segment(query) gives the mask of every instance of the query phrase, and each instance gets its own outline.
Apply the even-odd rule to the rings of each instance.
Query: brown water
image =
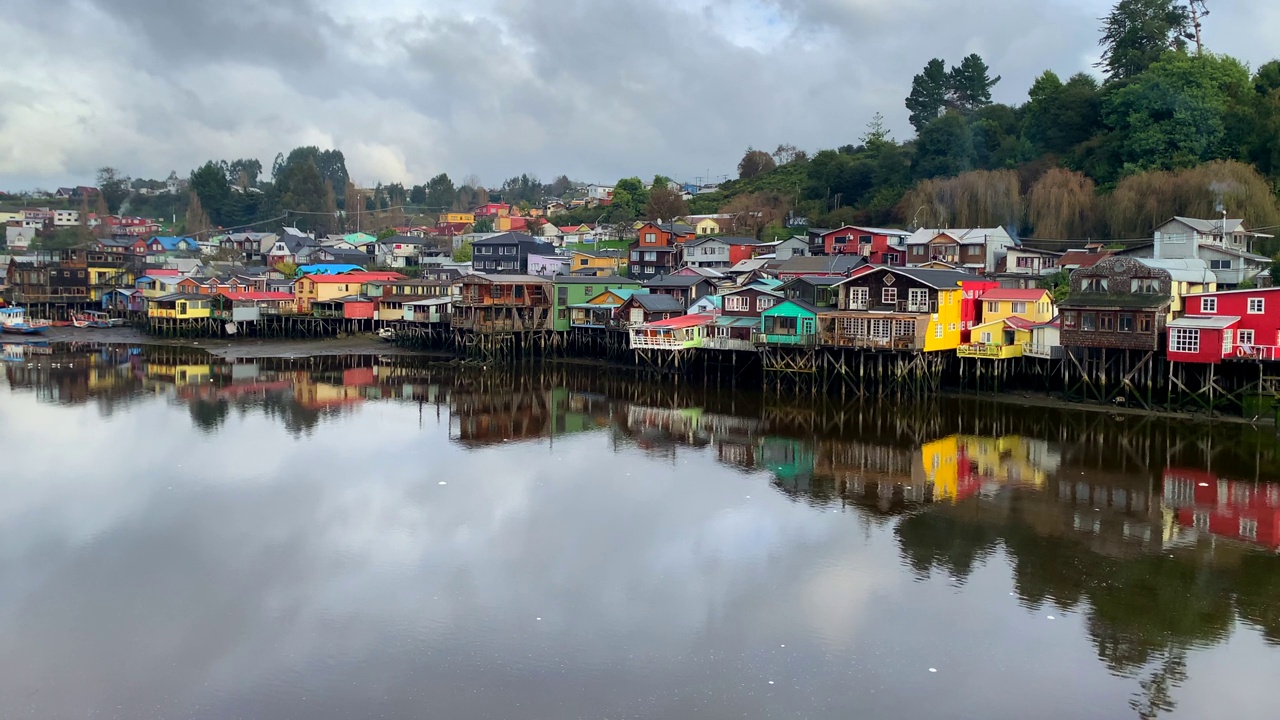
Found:
[[[6,490],[0,520],[0,717],[9,718],[946,718],[1276,717],[1280,704],[1273,685],[1280,668],[1280,444],[1271,429],[1035,408],[965,399],[852,406],[668,385],[578,366],[497,372],[359,358],[230,364],[117,350],[46,355],[9,349],[0,388],[0,477]]]

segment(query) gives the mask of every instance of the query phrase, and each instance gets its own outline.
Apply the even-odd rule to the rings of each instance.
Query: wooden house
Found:
[[[107,312],[114,313],[141,313],[146,311],[146,298],[141,291],[131,288],[121,288],[106,292],[102,299],[102,309]]]
[[[717,284],[715,279],[694,273],[687,275],[670,275],[653,277],[645,281],[643,285],[651,294],[660,295],[667,295],[679,301],[682,307],[686,308],[699,298],[709,294],[716,294]]]
[[[913,233],[903,230],[850,226],[845,226],[837,229],[825,230],[816,233],[811,242],[811,253],[830,256],[837,255],[859,255],[867,257],[870,263],[897,266],[903,266],[907,258],[906,240]]]
[[[359,295],[354,295],[324,300],[315,300],[311,302],[311,313],[315,318],[354,320],[371,320],[375,318],[377,304],[374,299]]]
[[[1056,360],[1064,358],[1064,351],[1061,344],[1060,331],[1060,321],[1056,318],[1050,322],[1038,324],[1031,328],[1031,339],[1023,348],[1023,356],[1044,359]]]
[[[708,328],[715,321],[715,317],[710,315],[682,315],[645,324],[633,325],[629,328],[630,338],[630,347],[634,349],[679,350],[701,347]]]
[[[403,320],[409,322],[433,324],[449,323],[451,300],[446,297],[435,297],[405,302],[403,306]]]
[[[1154,261],[1113,254],[1072,273],[1070,296],[1061,303],[1061,337],[1063,346],[1158,351],[1176,299],[1179,303],[1187,287],[1215,290],[1215,284],[1206,280],[1199,270],[1182,267],[1168,268]]]
[[[613,316],[615,325],[619,328],[624,329],[684,315],[685,309],[682,303],[669,295],[655,294],[646,291],[633,294],[616,309]]]
[[[817,341],[817,327],[819,308],[803,301],[787,299],[761,312],[760,330],[755,339],[756,344],[813,346]]]
[[[480,333],[523,332],[551,330],[554,324],[553,307],[554,286],[550,279],[544,277],[512,274],[508,275],[467,275],[458,280],[459,293],[450,321],[454,328],[473,330]]]
[[[1280,288],[1256,288],[1252,289],[1221,291],[1189,295],[1184,298],[1185,315],[1167,323],[1168,331],[1167,357],[1172,362],[1205,363],[1216,364],[1226,360],[1280,360]]]
[[[609,328],[616,327],[615,313],[626,301],[636,294],[645,294],[649,292],[642,288],[620,288],[602,291],[585,302],[570,305],[570,326],[574,328]]]
[[[778,264],[776,271],[779,279],[785,282],[804,276],[831,276],[848,277],[861,267],[867,265],[868,261],[864,256],[856,255],[838,255],[836,256],[799,256],[791,258]]]
[[[1022,356],[1023,347],[1032,341],[1032,328],[1049,322],[1057,315],[1051,293],[1044,289],[1024,289],[996,288],[981,292],[977,299],[976,307],[980,319],[975,322],[962,319],[962,343],[957,352],[959,356],[995,359],[1003,359]]]
[[[1024,346],[1031,342],[1034,323],[1021,317],[1011,316],[985,321],[972,328],[969,340],[961,344],[957,349],[957,356],[991,359],[1008,359],[1022,356]]]
[[[762,313],[786,299],[781,294],[758,286],[752,286],[717,296],[721,303],[720,316],[708,331],[703,347],[708,349],[729,350],[755,350],[753,336],[760,331]]]
[[[919,229],[907,239],[907,264],[918,265],[931,261],[940,261],[978,273],[994,273],[1001,259],[1005,257],[1009,248],[1016,245],[1009,233],[1001,227],[988,228],[946,229]]]
[[[562,276],[553,278],[555,292],[553,307],[554,312],[553,329],[557,331],[567,331],[571,326],[571,309],[575,306],[587,303],[601,292],[611,290],[635,290],[640,288],[639,281],[624,277]]]
[[[625,266],[625,258],[622,254],[615,251],[600,251],[591,253],[580,251],[573,251],[570,256],[570,273],[576,275],[612,276],[621,275]]]
[[[719,269],[728,269],[740,262],[753,257],[760,242],[752,237],[704,236],[685,242],[684,263],[689,266]]]
[[[260,320],[263,315],[275,316],[296,313],[296,300],[293,294],[280,292],[238,291],[220,291],[215,297],[221,300],[221,306],[229,312],[229,317],[223,318],[236,322],[248,322]]]
[[[334,275],[322,274],[311,274],[298,278],[294,285],[298,313],[306,314],[310,312],[311,304],[316,301],[325,301],[362,294],[366,282],[401,280],[405,276],[395,272],[348,272]]]
[[[683,243],[696,237],[694,229],[686,225],[678,224],[667,224],[659,225],[651,222],[642,224],[637,231],[637,239],[629,245],[629,272],[631,277],[643,280],[660,275],[668,275],[673,272],[681,265],[683,254]]]
[[[836,286],[846,278],[842,276],[815,276],[806,275],[793,278],[779,286],[777,291],[787,299],[798,300],[819,308],[835,308],[839,296],[839,292]]]
[[[967,315],[975,317],[979,293],[997,288],[997,283],[963,272],[914,268],[893,268],[880,266],[847,279],[838,284],[839,299],[837,311],[822,313],[822,344],[837,346],[933,352],[955,350],[962,342],[961,320]]]
[[[176,293],[151,299],[148,304],[148,317],[180,320],[210,318],[212,313],[210,296],[198,294]]]

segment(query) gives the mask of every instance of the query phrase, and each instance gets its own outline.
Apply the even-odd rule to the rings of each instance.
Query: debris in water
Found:
[[[445,481],[441,481],[437,484],[442,486],[447,485],[447,482]]]
[[[774,681],[768,681],[768,684],[771,685],[775,684]]]
[[[1050,615],[1046,617],[1049,620],[1055,620],[1055,616],[1051,615]]]
[[[937,673],[937,669],[935,668],[930,668],[927,670],[931,673]]]

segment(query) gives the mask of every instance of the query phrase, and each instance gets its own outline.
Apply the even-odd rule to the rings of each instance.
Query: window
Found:
[[[1115,324],[1116,316],[1112,313],[1099,313],[1099,330],[1109,332],[1113,332],[1115,329]]]
[[[1245,346],[1250,346],[1254,345],[1255,339],[1255,331],[1251,329],[1242,329],[1237,332],[1237,344]]]
[[[729,296],[724,299],[725,309],[731,311],[750,311],[750,298],[738,296]]]
[[[569,298],[569,287],[562,286],[557,289],[557,300],[558,304],[563,304],[567,302]]]
[[[1065,311],[1062,316],[1062,321],[1063,329],[1074,330],[1078,328],[1078,313],[1075,311]]]
[[[1108,290],[1108,282],[1107,278],[1089,277],[1083,280],[1081,287],[1081,291],[1085,293],[1106,293]]]
[[[776,298],[768,296],[759,296],[757,299],[757,313],[773,307],[776,303]]]
[[[1203,314],[1212,314],[1217,312],[1217,297],[1206,297],[1200,299],[1200,312]]]
[[[726,326],[716,326],[716,338],[729,338],[729,328]]]
[[[1131,292],[1135,294],[1160,294],[1160,281],[1156,279],[1146,278],[1136,278],[1131,281]]]
[[[1170,350],[1175,352],[1192,353],[1199,353],[1200,333],[1199,329],[1191,328],[1172,328],[1170,332]]]
[[[1239,523],[1239,533],[1241,537],[1252,539],[1257,539],[1257,534],[1258,524],[1256,519],[1246,518],[1240,518]]]
[[[957,324],[955,323],[950,323],[948,326],[948,331],[953,332],[957,331]]]
[[[1016,260],[1016,267],[1021,268],[1035,268],[1035,257],[1019,256]]]
[[[1231,269],[1231,260],[1210,260],[1210,269],[1215,270],[1227,270]]]
[[[1097,329],[1096,313],[1092,312],[1083,312],[1081,315],[1081,330],[1091,332]]]
[[[578,261],[580,266],[584,266],[588,265],[588,261],[586,258],[582,258]]]
[[[895,265],[901,262],[900,255],[897,253],[885,253],[883,256],[883,262],[886,264]]]
[[[897,300],[897,288],[882,288],[882,304],[896,304]]]
[[[568,309],[563,309],[563,308],[558,311],[558,320],[564,320],[568,319]]]
[[[983,344],[990,344],[992,341],[992,334],[989,332],[983,331],[980,336],[980,342]]]
[[[913,288],[908,291],[909,310],[915,312],[926,312],[928,309],[928,291],[925,289]]]
[[[1137,316],[1137,324],[1138,332],[1145,333],[1149,333],[1153,332],[1153,316],[1149,314],[1145,314]]]
[[[649,232],[644,234],[644,242],[651,244],[656,242],[656,233]]]
[[[997,313],[999,309],[999,303],[994,301],[988,301],[986,304],[986,312],[991,313]]]
[[[1130,333],[1134,331],[1134,315],[1131,313],[1121,313],[1119,319],[1118,328],[1120,332]]]
[[[943,326],[940,322],[935,325],[935,332],[934,334],[935,338],[940,339],[943,337]]]
[[[1016,314],[1021,313],[1025,313],[1027,310],[1027,302],[1013,302],[1012,305],[1012,312]]]
[[[590,298],[594,296],[594,290],[593,286],[587,285],[589,286],[585,286],[585,291],[586,297]]]
[[[867,309],[869,305],[869,289],[864,287],[852,287],[849,291],[849,305],[848,309],[856,310],[861,309]]]
[[[1248,314],[1263,314],[1265,311],[1265,298],[1249,298],[1247,310]]]

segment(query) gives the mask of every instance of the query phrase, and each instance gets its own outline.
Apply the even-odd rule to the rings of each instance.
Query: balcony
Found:
[[[756,351],[756,345],[750,339],[732,338],[708,337],[703,340],[701,347],[705,349],[715,350],[738,351]]]
[[[1049,345],[1027,342],[1022,344],[1022,355],[1036,358],[1057,360],[1064,358],[1064,351],[1062,346],[1058,345]]]
[[[812,347],[817,345],[817,336],[814,334],[805,334],[803,335],[791,334],[752,333],[752,342],[756,345],[774,345],[808,347]]]
[[[1022,356],[1022,345],[1000,345],[977,343],[971,343],[957,347],[957,356],[962,357],[969,357],[987,359],[1008,359]]]
[[[670,332],[646,333],[641,330],[632,330],[630,340],[632,349],[645,349],[678,350],[697,347],[701,345],[702,339],[698,334],[683,332]]]

